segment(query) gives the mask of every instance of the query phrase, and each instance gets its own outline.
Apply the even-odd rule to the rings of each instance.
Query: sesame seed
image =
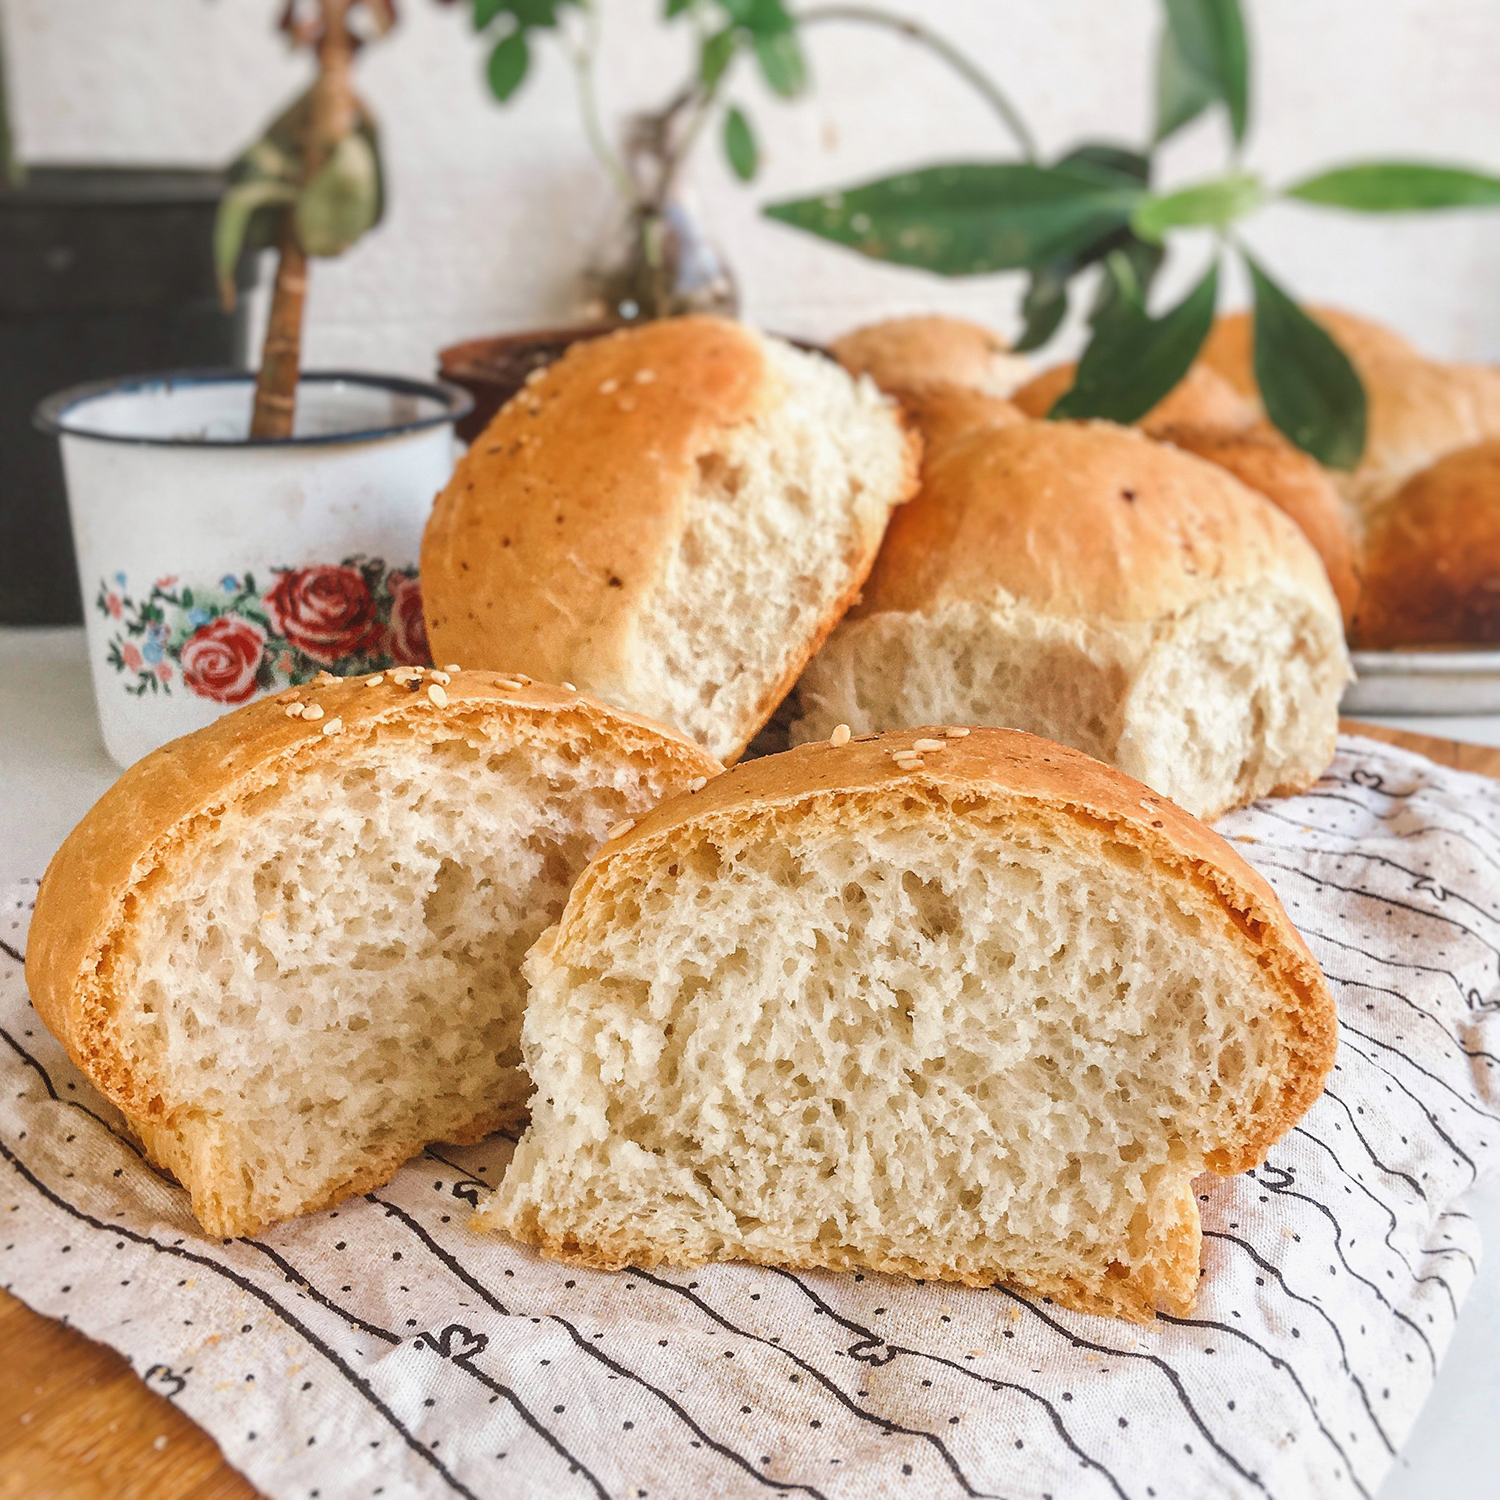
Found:
[[[520,672],[508,674],[525,687],[533,684],[533,679],[527,675]]]
[[[303,716],[304,712],[304,707],[299,701],[291,701],[285,709],[285,716],[289,718],[299,718]]]
[[[532,386],[538,383],[546,377],[546,367],[544,366],[531,370],[525,378],[524,384],[527,386]]]
[[[445,670],[439,670],[435,669],[430,673],[430,677],[436,682],[445,686],[451,683],[451,675]]]
[[[523,687],[522,683],[512,678],[500,676],[495,678],[495,685],[503,689],[511,691],[518,691]]]
[[[314,721],[321,719],[324,715],[324,711],[321,705],[317,704],[310,704],[305,707],[302,717],[307,720]]]
[[[441,708],[448,705],[448,696],[444,688],[438,683],[434,682],[427,687],[427,696],[433,704]]]
[[[627,818],[613,825],[607,832],[606,839],[610,841],[621,837],[635,827],[635,819]]]
[[[689,783],[688,789],[689,793],[696,793],[702,790],[706,786],[708,778],[705,776],[699,776]]]
[[[912,748],[914,752],[923,753],[940,751],[946,748],[945,741],[931,738],[919,738],[913,742]]]
[[[579,691],[573,683],[564,680],[560,685],[565,691],[572,693]]]
[[[634,379],[637,384],[648,384],[653,382],[657,379],[655,371],[649,368],[644,368],[639,370],[635,374]]]
[[[333,736],[342,733],[344,727],[341,718],[335,716],[323,725],[321,732],[324,736]]]
[[[833,728],[828,741],[832,746],[841,747],[849,743],[852,732],[849,725],[841,723]]]
[[[636,405],[634,399],[630,397],[621,397],[618,403],[618,410],[625,413],[634,412]]]
[[[969,736],[971,732],[969,728],[965,727],[948,727],[944,732],[946,737],[950,739],[961,739]]]
[[[449,663],[442,669],[449,673],[458,672],[462,670],[458,663]]]
[[[325,670],[320,670],[317,675],[316,680],[320,685],[330,685],[342,681],[338,676]]]
[[[368,687],[375,687],[381,685],[384,680],[383,674],[376,674],[366,679],[365,685]]]
[[[894,758],[896,765],[903,770],[910,770],[921,768],[924,763],[921,757],[912,752],[897,754]]]
[[[601,383],[599,387],[599,394],[606,395],[612,394],[619,389],[619,380],[612,378],[608,378]]]

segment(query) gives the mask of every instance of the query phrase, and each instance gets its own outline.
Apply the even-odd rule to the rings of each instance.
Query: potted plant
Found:
[[[222,172],[180,168],[61,165],[22,167],[7,108],[3,20],[0,14],[0,624],[68,624],[83,618],[59,449],[30,424],[32,409],[51,390],[144,363],[162,367],[240,364],[245,352],[245,319],[222,308],[215,292],[212,247],[216,206],[226,184]],[[242,287],[248,286],[254,264],[247,258],[229,270]]]
[[[379,220],[383,204],[376,131],[351,84],[358,47],[390,29],[390,0],[309,0],[288,6],[282,21],[294,45],[316,56],[315,82],[233,166],[215,227],[218,266],[226,296],[233,293],[233,271],[246,245],[275,244],[279,259],[264,351],[257,373],[221,368],[121,378],[66,390],[42,403],[37,421],[60,438],[80,570],[85,585],[91,665],[106,747],[121,765],[258,694],[303,682],[323,671],[346,673],[427,660],[415,559],[431,499],[452,471],[452,423],[468,409],[456,389],[389,376],[298,370],[309,259],[343,252]]]
[[[1221,263],[1229,255],[1244,259],[1254,291],[1254,364],[1267,415],[1290,440],[1330,467],[1353,468],[1365,446],[1365,390],[1347,356],[1246,248],[1235,231],[1245,217],[1276,198],[1373,214],[1500,205],[1500,179],[1467,169],[1408,162],[1373,162],[1338,167],[1275,190],[1238,164],[1249,125],[1249,49],[1238,0],[1166,0],[1156,80],[1156,125],[1152,141],[1140,151],[1097,142],[1076,147],[1048,165],[1031,160],[941,164],[768,207],[770,217],[872,257],[954,276],[1022,269],[1029,277],[1020,350],[1041,347],[1062,323],[1072,286],[1083,271],[1102,265],[1103,273],[1090,315],[1091,335],[1072,386],[1050,415],[1133,421],[1151,409],[1185,375],[1213,324]],[[1153,188],[1156,149],[1168,138],[1209,111],[1222,111],[1232,144],[1231,162],[1217,177],[1164,193]],[[1146,302],[1175,230],[1211,228],[1217,241],[1208,266],[1181,303],[1154,317]]]
[[[996,84],[949,42],[923,22],[868,5],[831,4],[792,9],[782,0],[663,0],[663,22],[694,28],[695,42],[692,70],[661,107],[627,117],[618,151],[600,116],[596,87],[599,0],[471,0],[471,18],[486,47],[486,77],[491,93],[503,104],[518,97],[538,41],[553,39],[572,64],[583,131],[598,164],[619,198],[619,225],[607,249],[585,273],[581,310],[586,321],[577,326],[471,340],[440,351],[441,374],[470,390],[477,405],[461,432],[473,437],[533,370],[555,359],[571,343],[626,323],[692,312],[737,313],[738,283],[721,253],[699,225],[684,191],[689,162],[703,136],[716,133],[734,176],[747,183],[757,174],[761,154],[750,115],[731,92],[740,59],[752,59],[764,84],[782,100],[804,94],[809,78],[800,37],[807,27],[828,23],[861,24],[893,31],[943,62],[986,99],[1028,156],[1036,149],[1023,120]]]

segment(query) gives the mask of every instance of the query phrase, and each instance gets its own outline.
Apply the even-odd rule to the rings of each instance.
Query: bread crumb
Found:
[[[317,675],[316,680],[320,685],[331,685],[340,682],[342,679],[336,675],[326,670],[320,670]]]
[[[449,701],[448,696],[443,686],[437,682],[432,682],[427,689],[427,696],[433,704],[439,707],[446,707]]]
[[[321,705],[315,704],[310,704],[305,707],[302,716],[305,720],[314,721],[322,719],[324,715],[324,711]]]
[[[634,828],[636,819],[628,818],[618,822],[611,827],[606,834],[606,841],[612,841],[622,836]]]
[[[300,698],[300,689],[293,688],[278,695],[277,701],[281,702],[296,701]]]
[[[947,727],[944,732],[945,736],[950,739],[960,739],[970,736],[971,730],[966,727]]]
[[[284,710],[286,718],[299,718],[303,716],[304,712],[304,707],[299,701],[292,701]]]
[[[913,741],[912,750],[919,753],[937,752],[946,748],[944,740],[923,737]]]
[[[323,725],[321,733],[325,736],[333,736],[342,733],[343,729],[342,721],[340,717],[334,717]]]
[[[847,745],[851,738],[851,728],[846,724],[840,724],[835,726],[830,735],[829,742],[832,746],[839,747]]]

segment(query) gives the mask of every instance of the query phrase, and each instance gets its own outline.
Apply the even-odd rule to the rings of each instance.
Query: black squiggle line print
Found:
[[[1279,1268],[1259,1254],[1251,1243],[1226,1231],[1202,1229],[1203,1237],[1225,1241],[1243,1250],[1258,1267],[1274,1278],[1288,1298],[1312,1309],[1327,1325],[1332,1332],[1340,1350],[1341,1365],[1359,1394],[1367,1416],[1389,1453],[1394,1456],[1397,1451],[1374,1411],[1362,1380],[1350,1366],[1342,1332],[1336,1320],[1315,1300],[1292,1290]]]
[[[1373,1034],[1362,1030],[1340,1016],[1341,1030],[1394,1055],[1404,1064],[1418,1072],[1472,1112],[1489,1122],[1500,1124],[1500,1113],[1488,1110],[1453,1086],[1439,1075],[1419,1063],[1406,1052]],[[1394,1081],[1397,1076],[1388,1071],[1373,1059],[1365,1058]]]
[[[798,1490],[815,1500],[829,1500],[824,1493],[811,1485],[789,1480],[775,1480],[761,1473],[757,1467],[737,1452],[709,1436],[673,1397],[638,1373],[614,1360],[583,1337],[576,1327],[557,1314],[549,1314],[549,1319],[564,1328],[578,1348],[622,1377],[638,1384],[658,1397],[705,1445],[729,1460],[763,1486],[780,1491]],[[971,1489],[966,1492],[980,1500],[999,1500],[999,1497],[985,1496]]]
[[[487,1305],[502,1316],[511,1316],[509,1309],[481,1283],[453,1256],[447,1251],[410,1215],[396,1205],[378,1197],[373,1192],[365,1194],[365,1200],[384,1209],[387,1217],[398,1218],[449,1271],[485,1301]]]
[[[23,1063],[38,1074],[51,1100],[79,1111],[95,1122],[115,1139],[128,1148],[139,1160],[146,1161],[144,1154],[138,1145],[113,1127],[106,1119],[96,1113],[81,1101],[63,1098],[58,1092],[45,1066],[16,1040],[8,1030],[0,1026],[0,1039],[14,1051]]]
[[[1325,1085],[1323,1096],[1338,1105],[1344,1112],[1356,1137],[1374,1166],[1386,1176],[1405,1181],[1423,1202],[1427,1201],[1427,1194],[1416,1179],[1408,1173],[1388,1166],[1379,1158],[1359,1127],[1353,1111],[1340,1095],[1336,1094],[1330,1086]]]
[[[1413,829],[1398,829],[1382,822],[1383,836],[1402,840],[1419,838],[1428,835],[1452,838],[1467,845],[1481,860],[1500,871],[1500,860],[1487,848],[1461,829],[1448,827],[1442,824],[1426,824]],[[1340,802],[1368,814],[1372,811],[1356,799],[1334,793],[1310,791],[1299,795],[1307,800]],[[1335,836],[1348,840],[1350,836],[1336,833]]]
[[[308,1278],[276,1251],[254,1239],[243,1238],[240,1244],[265,1256],[282,1271],[288,1282],[301,1290],[317,1304],[334,1313],[351,1326],[370,1334],[393,1346],[404,1342],[400,1336],[366,1320],[335,1302],[317,1289]]]
[[[456,1200],[467,1203],[471,1209],[478,1209],[481,1193],[488,1195],[494,1191],[494,1185],[488,1183],[437,1152],[431,1144],[424,1148],[424,1155],[452,1171],[459,1180],[453,1183],[450,1192]],[[496,1132],[513,1141],[519,1139],[502,1132]]]
[[[1430,1340],[1416,1323],[1387,1299],[1376,1284],[1356,1271],[1350,1266],[1344,1253],[1341,1226],[1329,1207],[1318,1200],[1287,1187],[1278,1188],[1269,1188],[1283,1196],[1307,1202],[1328,1219],[1333,1228],[1336,1254],[1350,1276],[1368,1288],[1393,1317],[1409,1326],[1422,1342],[1428,1354],[1432,1370],[1435,1376],[1437,1367],[1436,1355]]]
[[[203,1267],[224,1278],[255,1299],[307,1341],[310,1346],[323,1356],[395,1431],[409,1449],[431,1466],[453,1491],[469,1500],[481,1499],[453,1475],[439,1459],[412,1435],[374,1390],[370,1382],[353,1370],[328,1344],[251,1279],[210,1258],[178,1246],[165,1244],[120,1225],[99,1220],[52,1190],[0,1138],[0,1155],[43,1197],[71,1217],[95,1229]]]
[[[690,1289],[637,1267],[631,1267],[627,1274],[685,1298],[715,1322],[735,1335],[754,1342],[790,1360],[804,1370],[856,1418],[887,1431],[892,1430],[923,1439],[934,1446],[945,1463],[969,1495],[978,1494],[940,1438],[921,1429],[914,1429],[860,1408],[834,1381],[816,1366],[787,1349],[733,1323]],[[1048,1412],[1060,1438],[1082,1463],[1102,1474],[1122,1500],[1127,1500],[1125,1493],[1108,1469],[1080,1448],[1068,1432],[1051,1403],[1038,1393],[1013,1382],[979,1376],[977,1372],[970,1372],[991,1388],[1012,1390],[1041,1404]],[[893,1352],[890,1359],[870,1360],[871,1364],[887,1364],[898,1355],[912,1352],[895,1345],[887,1345]],[[886,1341],[871,1338],[869,1344],[882,1344]]]
[[[24,954],[4,940],[0,940],[0,951],[2,951],[24,969],[26,960]]]
[[[1245,1342],[1266,1357],[1273,1370],[1284,1370],[1293,1383],[1308,1409],[1318,1430],[1344,1463],[1351,1480],[1360,1494],[1370,1500],[1370,1491],[1354,1472],[1352,1464],[1342,1445],[1327,1428],[1318,1414],[1316,1404],[1289,1361],[1273,1353],[1250,1335],[1230,1325],[1209,1319],[1183,1318],[1158,1310],[1157,1317],[1166,1323],[1181,1327],[1196,1327],[1215,1330]]]
[[[594,1473],[564,1446],[561,1442],[531,1411],[512,1388],[490,1376],[472,1363],[473,1355],[445,1354],[439,1341],[424,1342],[434,1337],[430,1334],[417,1341],[420,1346],[427,1347],[509,1404],[525,1424],[534,1432],[564,1461],[568,1463],[570,1475],[581,1474],[600,1500],[611,1500],[611,1496]]]
[[[1387,1216],[1389,1223],[1383,1238],[1383,1242],[1404,1268],[1408,1275],[1415,1276],[1417,1270],[1401,1249],[1394,1244],[1390,1236],[1401,1228],[1399,1219],[1387,1203],[1377,1195],[1345,1166],[1331,1145],[1312,1133],[1305,1125],[1300,1124],[1293,1127],[1293,1133],[1301,1135],[1327,1153],[1342,1176],[1357,1187]]]

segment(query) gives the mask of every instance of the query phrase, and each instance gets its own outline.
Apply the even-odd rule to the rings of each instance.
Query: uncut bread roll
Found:
[[[867,382],[855,382],[836,364],[722,319],[684,316],[576,345],[507,404],[471,447],[437,501],[423,540],[421,564],[427,625],[435,654],[482,666],[520,667],[540,679],[573,681],[600,697],[672,724],[725,760],[737,757],[790,689],[803,665],[859,592],[892,512],[915,488],[919,446],[894,405]]]
[[[572,881],[615,823],[719,771],[705,751],[661,727],[567,691],[478,673],[399,668],[371,679],[333,680],[249,705],[137,762],[96,805],[53,858],[37,897],[25,971],[36,1010],[81,1069],[125,1115],[152,1159],[187,1187],[197,1219],[213,1235],[242,1235],[377,1186],[431,1140],[471,1141],[521,1116],[529,1085],[519,1066],[523,952],[560,910]]]
[[[1257,407],[1216,370],[1196,363],[1176,386],[1135,424],[1154,438],[1179,425],[1234,430],[1247,429],[1258,419]],[[1057,401],[1074,386],[1077,364],[1065,363],[1044,371],[1014,393],[1011,399],[1022,412],[1035,419],[1046,418]]]
[[[1008,731],[927,729],[834,747],[824,744],[754,761],[648,815],[592,862],[526,962],[532,990],[522,1041],[536,1089],[531,1124],[496,1196],[481,1207],[476,1227],[501,1229],[557,1258],[600,1268],[737,1259],[801,1267],[864,1268],[980,1284],[1010,1281],[1075,1308],[1139,1319],[1191,1310],[1200,1273],[1195,1174],[1252,1167],[1316,1100],[1334,1060],[1335,1011],[1320,971],[1268,885],[1211,831],[1132,780],[1064,747]]]
[[[831,344],[832,355],[854,376],[868,375],[882,390],[902,397],[938,386],[958,386],[1003,399],[1029,378],[1031,367],[1026,357],[1012,353],[1003,338],[979,324],[942,315],[922,315],[888,320],[856,329]]]
[[[793,743],[824,738],[841,722],[860,734],[935,722],[1005,725],[1073,745],[1134,775],[1196,815],[1210,818],[1267,794],[1304,789],[1316,779],[1333,755],[1339,697],[1350,675],[1339,607],[1317,555],[1297,527],[1271,503],[1215,466],[1111,423],[1036,422],[973,433],[939,450],[925,469],[923,492],[898,515],[859,604],[809,665],[800,684]]]

